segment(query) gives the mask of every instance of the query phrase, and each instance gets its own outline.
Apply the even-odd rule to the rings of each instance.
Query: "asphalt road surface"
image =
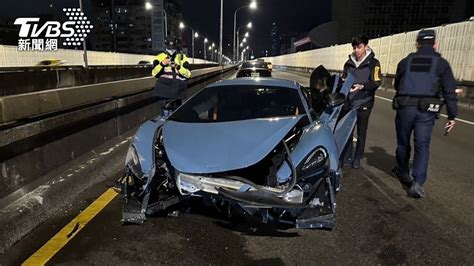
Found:
[[[418,200],[406,197],[406,191],[396,178],[389,175],[394,163],[395,140],[394,113],[389,102],[390,94],[380,91],[371,115],[365,157],[360,170],[345,168],[341,191],[337,195],[337,223],[333,231],[288,229],[281,226],[249,223],[226,217],[211,207],[200,207],[196,205],[174,217],[160,217],[150,218],[142,225],[123,226],[120,221],[123,202],[120,196],[116,197],[60,250],[48,263],[55,264],[79,265],[88,264],[101,265],[170,264],[268,264],[272,265],[295,264],[304,265],[329,264],[474,264],[474,216],[473,177],[474,125],[460,122],[449,136],[443,136],[443,119],[437,122],[432,139],[429,177],[425,187],[426,198]],[[110,180],[88,191],[57,216],[40,227],[0,257],[0,265],[20,264],[25,260],[106,190]],[[303,84],[308,84],[308,78],[293,74],[274,71],[274,77],[295,80]],[[470,110],[461,110],[467,120],[473,114]]]

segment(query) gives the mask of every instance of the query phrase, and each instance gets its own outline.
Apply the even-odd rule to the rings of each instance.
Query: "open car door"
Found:
[[[357,106],[353,106],[348,112],[342,111],[343,105],[338,105],[340,106],[326,108],[326,110],[321,114],[320,118],[321,122],[325,123],[334,133],[336,143],[339,153],[339,158],[355,126],[357,118]],[[318,66],[311,75],[310,82],[310,86],[314,88],[314,84],[322,84],[333,87],[326,89],[331,89],[331,93],[342,93],[347,98],[354,80],[353,76],[349,74],[338,92],[341,77],[338,75],[331,76],[327,70],[322,66]],[[341,118],[341,112],[345,112]]]
[[[336,143],[339,153],[339,157],[341,157],[343,151],[345,146],[349,139],[357,121],[357,106],[353,106],[350,110],[341,117],[340,116],[341,109],[339,111],[335,128],[334,131],[334,135]],[[346,95],[346,100],[354,80],[353,75],[349,74],[342,87],[340,92]]]

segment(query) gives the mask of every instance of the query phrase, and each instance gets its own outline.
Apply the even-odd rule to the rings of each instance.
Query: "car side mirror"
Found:
[[[328,94],[327,99],[327,106],[330,107],[336,107],[341,105],[345,103],[345,95],[342,93],[330,93],[332,94]]]

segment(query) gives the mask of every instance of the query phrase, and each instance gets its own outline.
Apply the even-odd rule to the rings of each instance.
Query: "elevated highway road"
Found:
[[[48,262],[54,264],[268,264],[274,265],[293,264],[307,265],[324,264],[415,264],[419,263],[440,264],[471,264],[474,260],[474,200],[472,196],[474,180],[472,171],[474,144],[473,110],[461,109],[457,126],[449,136],[443,136],[443,119],[437,121],[432,140],[428,182],[425,187],[427,197],[419,200],[406,197],[406,191],[397,179],[390,174],[395,162],[394,154],[395,146],[394,112],[389,101],[393,95],[380,89],[370,120],[365,157],[359,170],[346,167],[341,190],[337,195],[337,223],[334,231],[297,230],[244,222],[222,216],[212,208],[194,206],[174,217],[161,217],[149,218],[142,226],[123,226],[120,221],[123,202],[119,196],[112,199],[79,233],[69,232],[72,237]],[[84,193],[59,215],[51,219],[0,257],[0,265],[21,263],[35,252],[43,252],[41,246],[53,237],[62,228],[107,190],[116,176]],[[274,77],[295,80],[307,86],[308,77],[286,72],[273,71]]]

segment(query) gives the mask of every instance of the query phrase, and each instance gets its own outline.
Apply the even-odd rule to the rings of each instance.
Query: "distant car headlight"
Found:
[[[137,177],[141,179],[143,176],[142,168],[141,168],[139,156],[134,146],[132,145],[131,144],[127,152],[126,159],[126,164],[129,170]]]
[[[318,147],[309,155],[300,168],[302,172],[306,172],[312,170],[314,170],[320,168],[325,165],[326,162],[328,157],[328,154],[325,148],[321,147]]]

